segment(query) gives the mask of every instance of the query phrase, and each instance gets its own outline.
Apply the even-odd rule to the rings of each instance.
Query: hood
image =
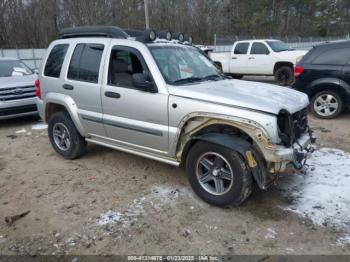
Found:
[[[17,87],[33,85],[34,87],[35,81],[38,77],[37,74],[31,74],[33,75],[18,76],[4,77],[0,77],[0,88]]]
[[[184,97],[206,101],[213,103],[218,103],[236,107],[240,107],[271,113],[276,115],[283,109],[287,110],[290,113],[294,113],[308,106],[309,102],[307,95],[298,91],[285,87],[257,82],[244,81],[240,80],[223,80],[221,81],[208,81],[195,84],[179,86],[169,86],[168,88],[171,95]]]
[[[297,58],[300,57],[304,56],[308,51],[306,50],[290,50],[292,51],[287,51],[277,52],[278,57],[288,60],[295,64]]]

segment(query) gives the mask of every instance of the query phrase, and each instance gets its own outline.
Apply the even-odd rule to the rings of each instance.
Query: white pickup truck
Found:
[[[235,78],[241,78],[245,75],[274,75],[277,83],[284,86],[290,85],[294,79],[294,65],[308,52],[304,50],[296,50],[292,49],[285,43],[279,40],[265,39],[261,39],[259,40],[248,40],[235,42],[230,52],[214,52],[209,55],[213,61],[225,74],[230,75]]]

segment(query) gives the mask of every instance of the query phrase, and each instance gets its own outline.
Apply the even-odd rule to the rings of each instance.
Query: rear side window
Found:
[[[269,54],[269,52],[266,46],[262,43],[253,43],[250,53],[251,54],[260,54],[264,55]]]
[[[247,54],[248,49],[249,45],[249,43],[238,43],[235,48],[234,53],[235,54]]]
[[[350,48],[344,48],[340,49],[334,49],[323,52],[312,61],[312,64],[317,65],[344,65],[347,61],[350,55]]]
[[[71,59],[69,68],[68,73],[68,79],[81,81],[94,83],[98,83],[98,78],[101,59],[104,47],[104,45],[100,44],[78,44],[75,48]]]
[[[61,70],[64,59],[69,45],[67,44],[59,44],[55,46],[54,46],[51,51],[47,60],[44,71],[44,75],[46,76],[58,78],[60,75]]]

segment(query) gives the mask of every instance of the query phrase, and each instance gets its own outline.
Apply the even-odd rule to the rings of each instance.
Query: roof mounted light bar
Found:
[[[145,43],[153,42],[158,38],[168,40],[166,41],[176,40],[182,43],[188,44],[192,44],[192,37],[179,32],[172,34],[169,30],[165,30],[161,31],[157,34],[154,30],[149,29],[142,31],[136,30],[122,29],[118,27],[112,26],[79,26],[81,27],[66,28],[61,31],[58,37],[62,39],[68,38],[85,37],[103,37],[124,39],[133,38],[137,41]]]
[[[157,37],[157,33],[153,30],[149,29],[143,30],[145,31],[132,30],[126,29],[125,31],[130,37],[134,37],[137,41],[143,42],[145,43],[154,41]]]

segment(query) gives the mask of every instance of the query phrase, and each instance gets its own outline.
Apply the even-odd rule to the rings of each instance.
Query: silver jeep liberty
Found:
[[[277,174],[291,167],[302,168],[308,153],[312,151],[313,136],[308,127],[307,116],[308,97],[304,94],[293,90],[272,85],[229,79],[219,73],[205,54],[191,45],[191,38],[180,33],[172,34],[164,31],[157,34],[151,30],[141,32],[121,29],[117,27],[79,27],[62,30],[59,39],[52,42],[42,63],[37,84],[37,105],[42,119],[48,123],[48,132],[53,148],[66,159],[74,159],[82,154],[88,141],[94,143],[178,166],[185,166],[189,181],[196,194],[209,203],[220,206],[241,204],[250,194],[254,183],[261,189],[265,189],[277,178]]]

